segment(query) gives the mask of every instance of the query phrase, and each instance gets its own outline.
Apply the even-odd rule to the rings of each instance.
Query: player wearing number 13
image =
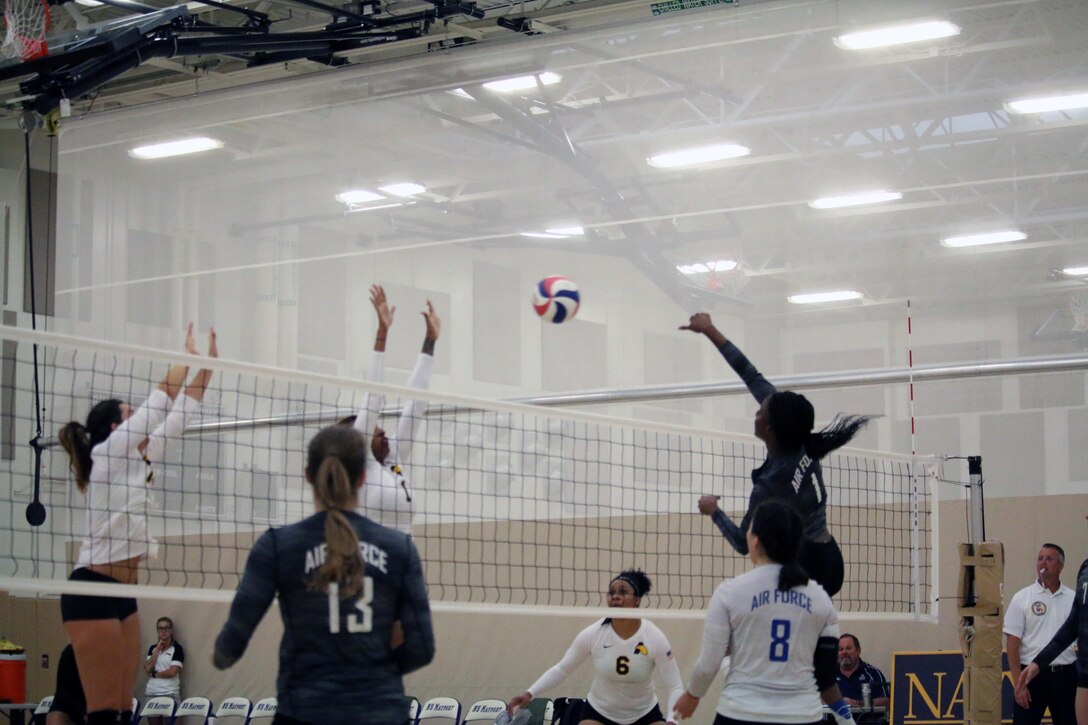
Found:
[[[755,568],[718,586],[707,610],[701,653],[691,674],[687,690],[677,703],[676,712],[683,719],[691,716],[717,673],[724,653],[731,653],[731,664],[717,709],[716,725],[738,725],[750,723],[815,723],[822,721],[821,690],[833,702],[832,711],[849,723],[850,712],[834,684],[838,671],[836,657],[839,632],[837,614],[826,591],[803,571],[797,560],[803,534],[802,516],[788,503],[774,498],[756,507],[746,534],[749,554]]]
[[[255,629],[277,594],[284,623],[277,688],[278,706],[275,722],[285,725],[328,723],[379,725],[404,725],[410,700],[404,695],[402,676],[431,662],[435,652],[434,637],[420,559],[410,537],[355,513],[366,466],[366,440],[352,428],[336,425],[320,431],[309,444],[305,474],[314,491],[316,513],[297,523],[265,532],[254,545],[227,620],[215,643],[214,663],[221,670],[233,665],[242,655]]]

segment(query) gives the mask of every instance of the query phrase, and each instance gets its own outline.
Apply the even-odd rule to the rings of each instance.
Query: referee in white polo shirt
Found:
[[[1057,544],[1047,543],[1042,545],[1036,560],[1037,580],[1014,595],[1007,609],[1004,621],[1008,658],[1013,684],[1017,683],[1021,672],[1051,640],[1072,609],[1076,592],[1059,582],[1066,554]],[[1040,725],[1045,709],[1049,708],[1054,725],[1076,725],[1075,702],[1077,679],[1074,647],[1070,646],[1024,688],[1016,690],[1012,725]]]

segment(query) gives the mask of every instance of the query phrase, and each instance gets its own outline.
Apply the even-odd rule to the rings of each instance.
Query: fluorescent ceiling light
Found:
[[[705,273],[712,271],[730,271],[738,267],[738,262],[731,260],[716,260],[703,263],[697,263],[681,265],[677,265],[676,269],[686,275]]]
[[[790,303],[797,304],[812,304],[843,301],[860,299],[864,296],[859,292],[851,290],[841,290],[817,293],[806,293],[791,295],[787,298]]]
[[[100,7],[106,4],[97,0],[75,0],[76,4],[82,5],[86,7]]]
[[[902,193],[885,191],[879,191],[865,192],[840,196],[819,198],[809,202],[809,206],[815,209],[832,209],[892,201],[902,199]]]
[[[141,159],[156,159],[195,153],[220,148],[224,145],[222,141],[206,137],[197,137],[132,148],[129,152],[130,156]]]
[[[551,228],[546,230],[546,233],[550,234],[566,236],[580,236],[584,235],[584,229],[580,226],[572,226],[568,227]]]
[[[1079,109],[1088,107],[1088,93],[1078,93],[1066,95],[1022,99],[1006,102],[1004,106],[1008,112],[1023,114]]]
[[[409,197],[426,191],[426,187],[422,185],[410,182],[401,182],[380,186],[379,190],[393,196],[405,197]]]
[[[562,78],[559,74],[551,72],[541,72],[543,73],[516,77],[483,83],[483,87],[496,92],[510,92],[528,90],[536,88],[539,83],[543,85],[551,85],[560,82]]]
[[[350,206],[346,213],[354,213],[371,211],[406,206],[406,204],[402,202],[395,202],[374,206]]]
[[[1079,267],[1068,267],[1063,269],[1062,273],[1069,276],[1088,276],[1088,266],[1081,266]]]
[[[844,34],[835,38],[834,42],[838,47],[849,50],[858,50],[909,43],[955,36],[960,33],[960,27],[950,22],[933,20],[873,29]]]
[[[1025,233],[1013,230],[1007,230],[984,233],[948,237],[941,240],[943,246],[954,248],[986,245],[1020,241],[1028,238]]]
[[[743,157],[750,154],[750,149],[742,145],[731,143],[725,143],[691,148],[657,154],[647,158],[647,164],[657,168],[674,168],[714,162],[723,160]]]
[[[552,239],[567,239],[571,235],[558,233],[554,231],[550,231],[548,232],[522,232],[518,235],[529,238]]]
[[[347,204],[358,204],[385,199],[382,195],[363,189],[355,189],[346,191],[339,193],[335,197],[337,201]]]

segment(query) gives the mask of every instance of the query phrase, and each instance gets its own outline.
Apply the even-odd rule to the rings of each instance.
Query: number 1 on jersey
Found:
[[[372,610],[370,605],[373,599],[373,581],[371,577],[364,577],[362,589],[354,604],[354,611],[347,613],[347,632],[352,633],[366,633],[372,631]],[[341,618],[339,588],[338,583],[333,582],[328,585],[329,609],[329,632],[335,634],[341,632]]]
[[[775,662],[784,662],[789,660],[789,639],[791,631],[791,624],[790,620],[774,619],[771,623],[771,641],[769,651],[769,660]]]

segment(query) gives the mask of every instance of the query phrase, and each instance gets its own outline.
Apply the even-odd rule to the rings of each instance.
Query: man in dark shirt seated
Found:
[[[861,659],[861,647],[857,637],[847,632],[839,637],[838,656],[840,672],[836,682],[847,704],[853,707],[863,706],[862,683],[869,683],[873,707],[887,707],[890,701],[889,683],[882,672],[877,668]]]

